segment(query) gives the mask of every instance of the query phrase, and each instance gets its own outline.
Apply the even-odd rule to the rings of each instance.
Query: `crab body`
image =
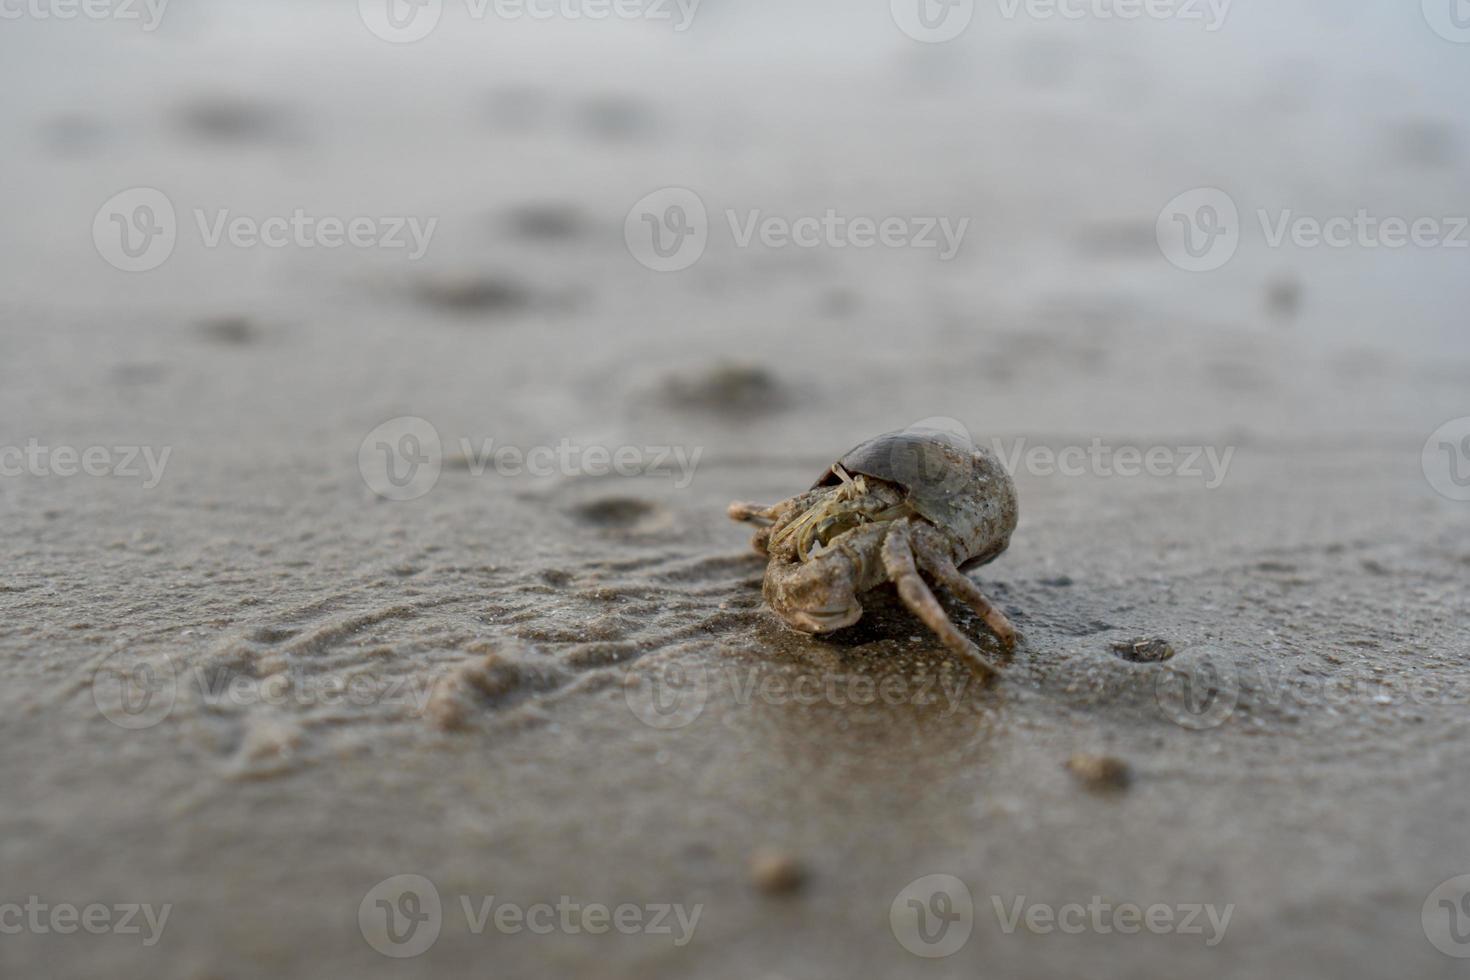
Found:
[[[770,507],[733,503],[729,516],[761,525],[752,544],[769,559],[762,590],[767,603],[791,627],[809,633],[826,633],[857,623],[863,612],[860,595],[890,580],[896,584],[901,599],[954,651],[985,672],[996,669],[972,641],[953,625],[920,573],[920,569],[971,605],[1007,647],[1014,643],[1015,629],[960,569],[985,564],[1004,552],[1018,520],[1015,484],[993,453],[974,447],[968,440],[939,430],[905,430],[880,436],[856,446],[828,469],[808,491]]]

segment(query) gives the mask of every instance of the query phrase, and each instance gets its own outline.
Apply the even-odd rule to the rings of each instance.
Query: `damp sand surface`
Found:
[[[1198,79],[1179,98],[1170,57],[1118,38],[1108,44],[992,39],[974,64],[876,41],[867,70],[795,61],[730,92],[718,59],[688,58],[676,92],[631,57],[616,75],[539,75],[512,49],[501,60],[406,48],[424,103],[393,89],[375,58],[345,47],[316,87],[273,85],[236,66],[98,53],[112,83],[93,104],[7,102],[5,272],[0,394],[5,444],[170,448],[163,477],[0,479],[6,558],[0,570],[0,900],[171,904],[162,938],[22,933],[0,942],[7,975],[668,977],[1451,976],[1455,964],[1427,942],[1420,912],[1436,884],[1465,872],[1466,506],[1434,493],[1419,460],[1430,431],[1463,414],[1469,356],[1449,311],[1462,284],[1426,258],[1371,279],[1340,261],[1247,250],[1218,276],[1185,276],[1145,246],[1161,203],[1225,167],[1243,199],[1290,199],[1303,174],[1335,173],[1406,210],[1462,188],[1463,119],[1366,74],[1311,53],[1247,79],[1254,99],[1310,120],[1313,136]],[[997,683],[978,684],[883,590],[856,627],[822,639],[789,632],[761,605],[761,564],[725,505],[791,496],[858,440],[932,416],[954,417],[1017,466],[1022,520],[1006,555],[973,574],[1025,635]],[[96,204],[123,185],[165,183],[179,207],[439,214],[439,238],[420,264],[386,253],[231,253],[184,241],[163,269],[130,277],[102,265],[85,234]],[[697,187],[719,222],[724,208],[976,216],[962,255],[739,249],[724,232],[689,271],[653,276],[621,244],[628,204],[668,182]],[[1005,930],[1015,905],[1090,903],[1233,906],[1225,935]],[[698,908],[693,935],[475,930],[486,900]],[[407,415],[433,424],[446,460],[432,491],[412,501],[384,501],[363,481],[358,450],[377,425]],[[429,878],[442,900],[441,935],[420,957],[390,960],[363,939],[358,908],[377,883],[400,873]],[[889,926],[901,890],[929,874],[955,875],[973,896],[974,934],[948,959],[917,959]],[[700,450],[687,486],[672,464],[633,476],[516,474],[483,464],[485,442],[526,451],[541,446]],[[125,729],[100,710],[94,677],[146,667],[173,686],[156,724]],[[1055,454],[1094,445],[1175,451],[1173,475],[1060,474]],[[254,49],[204,17],[192,42],[246,58]],[[1232,124],[1175,139],[1181,108]],[[1071,66],[1040,87],[1016,81],[1037,61]],[[984,627],[953,601],[950,613],[983,646]],[[6,72],[46,71],[40,44]],[[854,158],[869,161],[866,183],[835,179]],[[276,50],[284,78],[317,62]],[[487,158],[520,179],[486,178]],[[1323,185],[1324,208],[1353,197]]]

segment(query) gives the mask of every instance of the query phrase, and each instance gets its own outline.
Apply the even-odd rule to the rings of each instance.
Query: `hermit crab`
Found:
[[[864,441],[836,461],[808,491],[771,506],[731,503],[730,518],[760,525],[751,543],[769,559],[762,590],[768,604],[789,626],[807,633],[828,633],[856,623],[864,613],[858,597],[886,581],[894,582],[901,600],[955,653],[983,672],[995,673],[998,669],[949,618],[922,576],[920,569],[966,602],[1009,649],[1017,636],[1008,619],[961,570],[990,562],[1005,550],[1018,521],[1015,484],[993,453],[975,447],[968,437],[940,428],[913,427]]]

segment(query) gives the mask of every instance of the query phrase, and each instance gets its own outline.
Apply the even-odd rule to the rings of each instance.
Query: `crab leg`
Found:
[[[913,543],[920,564],[943,585],[963,600],[980,616],[1007,648],[1013,647],[1016,640],[1016,630],[1001,610],[991,603],[976,584],[956,567],[951,559],[945,554],[926,536],[918,536]]]
[[[758,525],[758,529],[752,539],[752,545],[758,553],[765,554],[769,552],[773,535],[779,540],[792,530],[794,524],[804,519],[813,503],[830,495],[831,491],[825,488],[811,490],[769,506],[739,502],[732,502],[726,512],[731,519]]]
[[[951,651],[964,658],[979,670],[989,674],[999,674],[999,669],[981,653],[978,647],[953,624],[932,592],[919,574],[906,527],[900,524],[894,526],[884,539],[882,553],[884,565],[889,577],[896,585],[900,597],[907,607],[929,627]]]
[[[769,506],[740,502],[732,502],[727,509],[728,516],[733,520],[757,524],[758,528],[752,539],[752,546],[758,554],[768,554],[772,534],[783,525],[788,525],[792,518],[803,511],[816,492],[810,491]]]
[[[767,555],[774,523],[779,517],[781,504],[765,507],[748,503],[732,502],[727,511],[731,519],[756,524],[757,528],[751,540],[751,545],[754,551],[761,555]]]
[[[809,491],[768,506],[737,501],[730,504],[727,509],[728,516],[733,520],[767,525],[778,524],[811,506],[812,502],[826,496],[831,490],[822,489]]]
[[[782,504],[767,506],[737,501],[730,504],[727,510],[728,515],[732,520],[770,525],[777,519],[777,513]]]

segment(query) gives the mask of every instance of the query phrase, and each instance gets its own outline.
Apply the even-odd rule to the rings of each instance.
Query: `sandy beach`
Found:
[[[1467,729],[1470,423],[1465,214],[1470,48],[1434,12],[1247,3],[1137,20],[982,3],[953,40],[921,38],[899,4],[664,5],[669,15],[510,17],[451,2],[422,39],[389,38],[371,3],[176,3],[157,20],[23,14],[1,25],[0,490],[0,974],[18,977],[1008,977],[1452,977],[1470,954],[1470,780],[1456,755]],[[826,637],[793,632],[762,601],[763,561],[725,507],[797,495],[859,440],[935,417],[954,421],[1013,472],[1022,516],[1006,554],[971,574],[1023,634],[1009,655],[963,603],[943,597],[952,620],[1005,669],[989,683],[967,670],[886,588],[867,595],[860,624]]]

